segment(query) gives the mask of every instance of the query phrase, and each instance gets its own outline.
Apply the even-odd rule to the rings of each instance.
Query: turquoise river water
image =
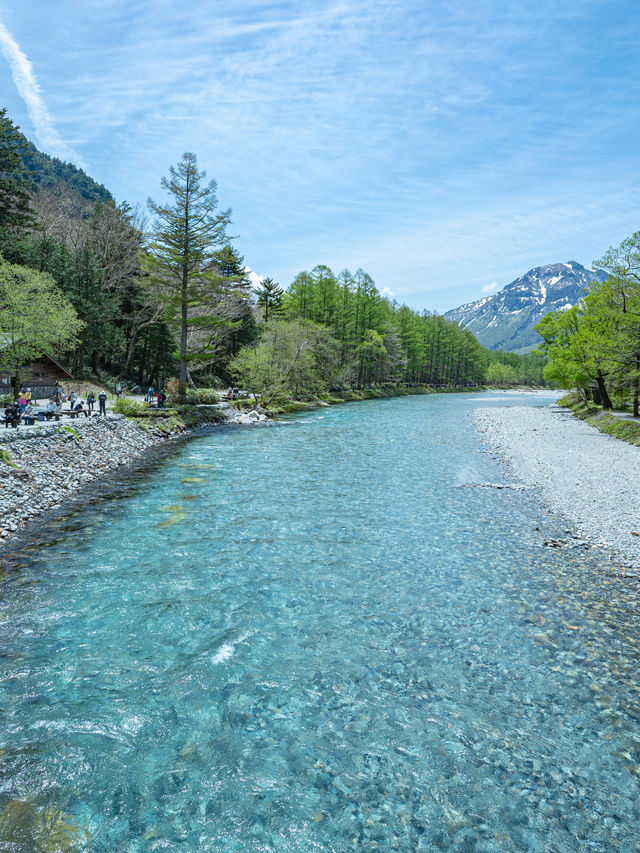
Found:
[[[86,500],[47,523],[2,564],[0,626],[0,835],[18,831],[11,820],[56,828],[52,814],[82,830],[77,848],[95,851],[223,851],[513,851],[631,851],[640,849],[640,695],[637,579],[619,579],[597,552],[546,548],[543,540],[565,532],[528,492],[467,486],[505,481],[501,464],[483,449],[468,418],[478,405],[541,404],[535,395],[487,394],[408,397],[322,409],[265,426],[217,429],[183,444],[127,477],[110,494],[89,493]]]

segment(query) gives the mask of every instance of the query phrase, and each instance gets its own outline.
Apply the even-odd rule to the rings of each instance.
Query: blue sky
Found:
[[[384,291],[415,308],[445,311],[504,285],[533,266],[574,259],[586,265],[640,227],[640,4],[623,0],[539,0],[534,4],[501,0],[292,2],[177,2],[173,0],[0,0],[0,104],[42,150],[78,163],[122,200],[144,205],[148,196],[161,199],[160,179],[185,151],[192,151],[218,185],[221,207],[232,207],[235,243],[253,270],[288,285],[297,272],[323,262],[335,270],[364,268]]]

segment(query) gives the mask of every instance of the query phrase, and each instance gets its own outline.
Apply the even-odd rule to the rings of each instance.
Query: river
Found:
[[[548,403],[541,395],[465,394],[407,397],[320,409],[261,427],[218,428],[177,447],[174,453],[125,478],[118,491],[86,502],[47,523],[3,565],[0,621],[0,841],[22,821],[45,851],[46,816],[57,815],[83,832],[79,850],[143,852],[348,851],[627,851],[638,849],[640,834],[640,702],[637,580],[617,580],[597,550],[545,548],[545,540],[563,535],[561,521],[545,514],[532,493],[472,485],[504,482],[504,469],[481,445],[468,417],[476,406]]]

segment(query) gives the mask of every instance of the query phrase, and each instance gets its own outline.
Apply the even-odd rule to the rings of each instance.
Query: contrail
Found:
[[[12,75],[17,91],[24,101],[38,141],[41,146],[62,159],[71,160],[81,165],[81,160],[61,138],[54,126],[52,118],[45,105],[40,92],[40,87],[34,74],[32,66],[28,59],[5,26],[0,21],[0,49],[4,55],[11,69]]]

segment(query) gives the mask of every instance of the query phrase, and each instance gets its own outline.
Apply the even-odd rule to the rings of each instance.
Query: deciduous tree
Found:
[[[14,391],[19,391],[21,370],[26,363],[46,352],[56,351],[72,344],[81,328],[82,324],[70,302],[63,296],[50,276],[25,267],[11,264],[3,260],[0,255],[0,365],[11,370],[14,377]]]

